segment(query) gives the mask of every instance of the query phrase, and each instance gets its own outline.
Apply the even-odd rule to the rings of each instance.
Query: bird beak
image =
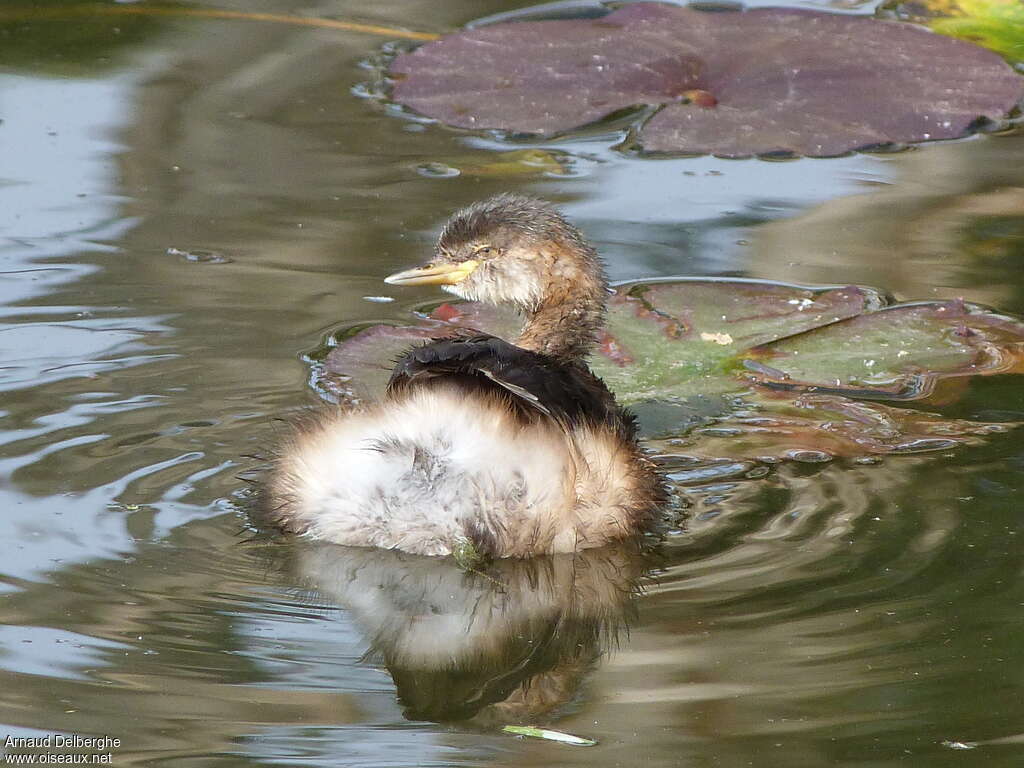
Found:
[[[384,279],[385,283],[395,285],[453,285],[461,282],[473,272],[479,265],[479,261],[470,259],[462,262],[455,263],[449,262],[410,269],[392,274]]]

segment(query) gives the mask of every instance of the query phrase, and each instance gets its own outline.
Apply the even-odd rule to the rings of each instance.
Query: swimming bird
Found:
[[[390,275],[384,282],[394,285],[437,285],[466,300],[515,306],[525,317],[524,328],[514,343],[486,334],[465,331],[409,350],[396,364],[382,400],[365,406],[327,411],[299,426],[278,452],[267,483],[268,513],[281,529],[340,544],[395,549],[422,555],[449,555],[468,545],[478,554],[495,557],[523,557],[580,550],[637,534],[648,526],[666,496],[659,475],[638,444],[634,420],[585,364],[604,321],[608,289],[601,261],[581,233],[547,202],[515,194],[502,194],[457,211],[444,226],[429,264]]]

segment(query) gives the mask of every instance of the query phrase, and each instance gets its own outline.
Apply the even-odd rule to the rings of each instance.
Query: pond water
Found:
[[[563,140],[516,145],[423,123],[366,97],[367,66],[387,37],[265,21],[123,16],[89,20],[0,19],[0,485],[5,534],[0,559],[0,736],[109,735],[115,765],[359,765],[1012,766],[1024,762],[1023,431],[1011,430],[955,452],[887,458],[878,464],[781,465],[753,476],[720,468],[691,480],[678,526],[654,554],[602,551],[583,558],[501,565],[487,577],[388,553],[338,551],[299,542],[251,540],[243,513],[251,491],[239,478],[281,429],[275,420],[318,402],[307,357],[338,329],[354,322],[397,320],[436,293],[384,286],[381,277],[424,258],[438,225],[457,207],[502,190],[524,191],[557,201],[598,246],[614,279],[695,274],[882,286],[905,300],[955,296],[1024,314],[1024,134],[980,136],[899,153],[783,162],[710,158],[646,159],[615,153],[613,125]],[[342,19],[439,32],[519,5],[487,0],[361,4],[348,0],[223,0],[221,9]],[[946,412],[1007,422],[1024,418],[1024,387],[1011,378],[992,378]],[[499,726],[528,719],[600,742],[585,749],[502,734]]]

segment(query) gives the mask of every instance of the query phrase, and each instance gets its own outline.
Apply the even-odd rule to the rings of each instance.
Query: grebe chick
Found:
[[[338,409],[298,429],[280,452],[267,482],[268,514],[281,529],[340,544],[397,549],[424,555],[447,555],[469,543],[480,553],[496,557],[524,557],[596,547],[642,531],[664,499],[664,489],[652,463],[639,450],[633,417],[618,406],[603,382],[589,371],[584,361],[603,322],[608,286],[595,250],[548,202],[504,193],[456,212],[443,228],[431,263],[386,277],[392,285],[437,285],[467,300],[515,305],[526,317],[525,326],[514,344],[489,335],[465,333],[411,349],[398,361],[381,402],[356,409]]]

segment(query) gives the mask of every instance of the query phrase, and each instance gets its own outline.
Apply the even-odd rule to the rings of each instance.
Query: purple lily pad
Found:
[[[317,389],[341,401],[356,402],[379,395],[384,389],[396,360],[411,347],[450,335],[459,330],[470,329],[491,332],[506,338],[514,337],[521,323],[512,310],[465,302],[441,304],[430,311],[421,313],[418,324],[410,326],[379,324],[356,329],[343,335],[334,348],[329,351],[313,378]]]
[[[456,32],[397,57],[390,67],[395,101],[455,127],[549,135],[567,131],[639,104],[662,107],[638,129],[637,141],[649,152],[711,153],[731,157],[780,152],[826,157],[873,145],[955,138],[965,135],[979,119],[1001,120],[1024,96],[1024,81],[998,55],[969,43],[946,38],[907,24],[806,10],[769,8],[716,13],[657,3],[633,3],[598,19],[508,22]]]

